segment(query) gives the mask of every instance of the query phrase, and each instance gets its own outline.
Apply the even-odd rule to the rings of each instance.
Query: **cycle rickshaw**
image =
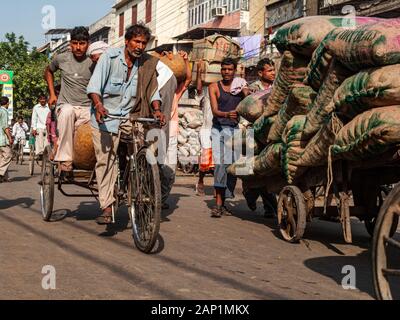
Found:
[[[139,250],[145,253],[150,253],[155,245],[159,232],[161,217],[161,190],[159,170],[156,158],[155,144],[145,141],[144,136],[137,128],[138,123],[144,126],[159,125],[158,121],[153,119],[139,118],[133,122],[133,132],[131,136],[122,136],[117,156],[124,165],[123,170],[119,169],[115,192],[116,201],[114,204],[112,222],[114,223],[117,216],[118,209],[123,203],[127,205],[132,225],[134,243]],[[44,150],[40,192],[41,209],[44,220],[48,222],[52,220],[55,190],[55,186],[66,197],[83,197],[92,196],[97,197],[97,185],[94,164],[82,169],[74,169],[69,177],[58,173],[57,164],[51,159],[54,145],[51,137],[51,144]],[[63,187],[67,185],[74,185],[89,190],[92,194],[68,194]],[[111,119],[127,120],[127,118],[107,116]],[[48,132],[49,136],[54,138],[54,129],[53,133]],[[94,149],[92,156],[95,162]]]

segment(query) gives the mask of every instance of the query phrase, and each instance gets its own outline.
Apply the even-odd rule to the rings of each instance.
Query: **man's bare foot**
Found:
[[[107,225],[112,223],[112,207],[107,207],[109,208],[104,209],[102,215],[96,218],[96,223],[100,225]]]
[[[204,184],[205,183],[197,183],[196,186],[196,195],[200,196],[204,196],[205,195]]]

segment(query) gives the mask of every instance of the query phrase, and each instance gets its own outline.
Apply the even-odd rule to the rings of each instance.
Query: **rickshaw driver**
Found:
[[[110,48],[101,56],[86,91],[92,100],[92,107],[91,118],[93,139],[97,163],[95,168],[99,194],[99,200],[102,213],[95,221],[99,224],[112,224],[112,206],[115,201],[114,190],[118,172],[116,163],[118,150],[121,134],[131,134],[133,124],[129,121],[123,121],[111,119],[104,119],[108,114],[116,116],[127,116],[130,112],[131,118],[146,117],[152,116],[160,121],[161,125],[165,125],[165,117],[161,110],[161,98],[159,92],[156,69],[159,61],[156,57],[143,53],[151,37],[151,30],[141,24],[137,24],[128,28],[125,35],[125,48]]]

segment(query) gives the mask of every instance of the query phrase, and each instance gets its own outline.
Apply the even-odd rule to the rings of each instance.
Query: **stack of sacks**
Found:
[[[329,119],[331,114],[334,110],[334,107],[331,102],[336,91],[345,79],[349,76],[350,72],[347,68],[343,67],[340,63],[333,59],[328,72],[319,91],[317,96],[314,100],[309,112],[307,114],[307,120],[305,126],[303,140],[310,140],[321,128]]]
[[[199,156],[201,152],[200,137],[200,130],[202,126],[203,122],[203,115],[202,111],[197,109],[191,108],[179,108],[178,114],[179,118],[178,150],[178,157],[191,157]]]
[[[336,159],[342,159],[358,161],[374,158],[400,143],[400,106],[390,106],[372,109],[357,116],[340,130],[335,140],[332,150],[332,156]]]
[[[340,27],[345,28],[351,28],[355,25],[361,25],[378,21],[381,20],[376,18],[362,17],[349,17],[351,18],[340,16],[311,16],[298,19],[288,23],[281,27],[277,32],[272,42],[282,54],[286,50],[301,54],[305,56],[311,57],[319,45],[330,32],[335,29]]]
[[[303,84],[296,84],[292,86],[287,98],[286,102],[279,111],[277,116],[269,131],[268,138],[268,142],[277,142],[282,141],[282,134],[287,124],[292,117],[296,115],[303,115],[307,114],[312,103],[316,97],[315,91],[310,87]]]
[[[335,111],[343,120],[351,120],[357,115],[367,110],[375,107],[395,105],[400,104],[400,64],[386,66],[364,70],[345,80],[335,93],[333,100]]]
[[[288,183],[293,183],[294,179],[301,175],[305,170],[303,170],[295,164],[304,150],[308,141],[302,140],[303,131],[305,126],[306,120],[306,115],[297,115],[292,118],[287,124],[282,136],[283,140],[283,143],[281,155],[281,160],[282,172],[284,176]]]

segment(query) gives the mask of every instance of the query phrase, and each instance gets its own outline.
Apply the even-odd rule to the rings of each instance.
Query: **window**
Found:
[[[152,0],[146,0],[146,23],[149,23],[151,21],[152,15]]]
[[[132,6],[132,25],[138,24],[137,23],[137,17],[138,13],[137,9],[137,5],[133,5],[135,6]]]
[[[122,37],[124,34],[124,13],[121,13],[119,16],[119,37]]]

